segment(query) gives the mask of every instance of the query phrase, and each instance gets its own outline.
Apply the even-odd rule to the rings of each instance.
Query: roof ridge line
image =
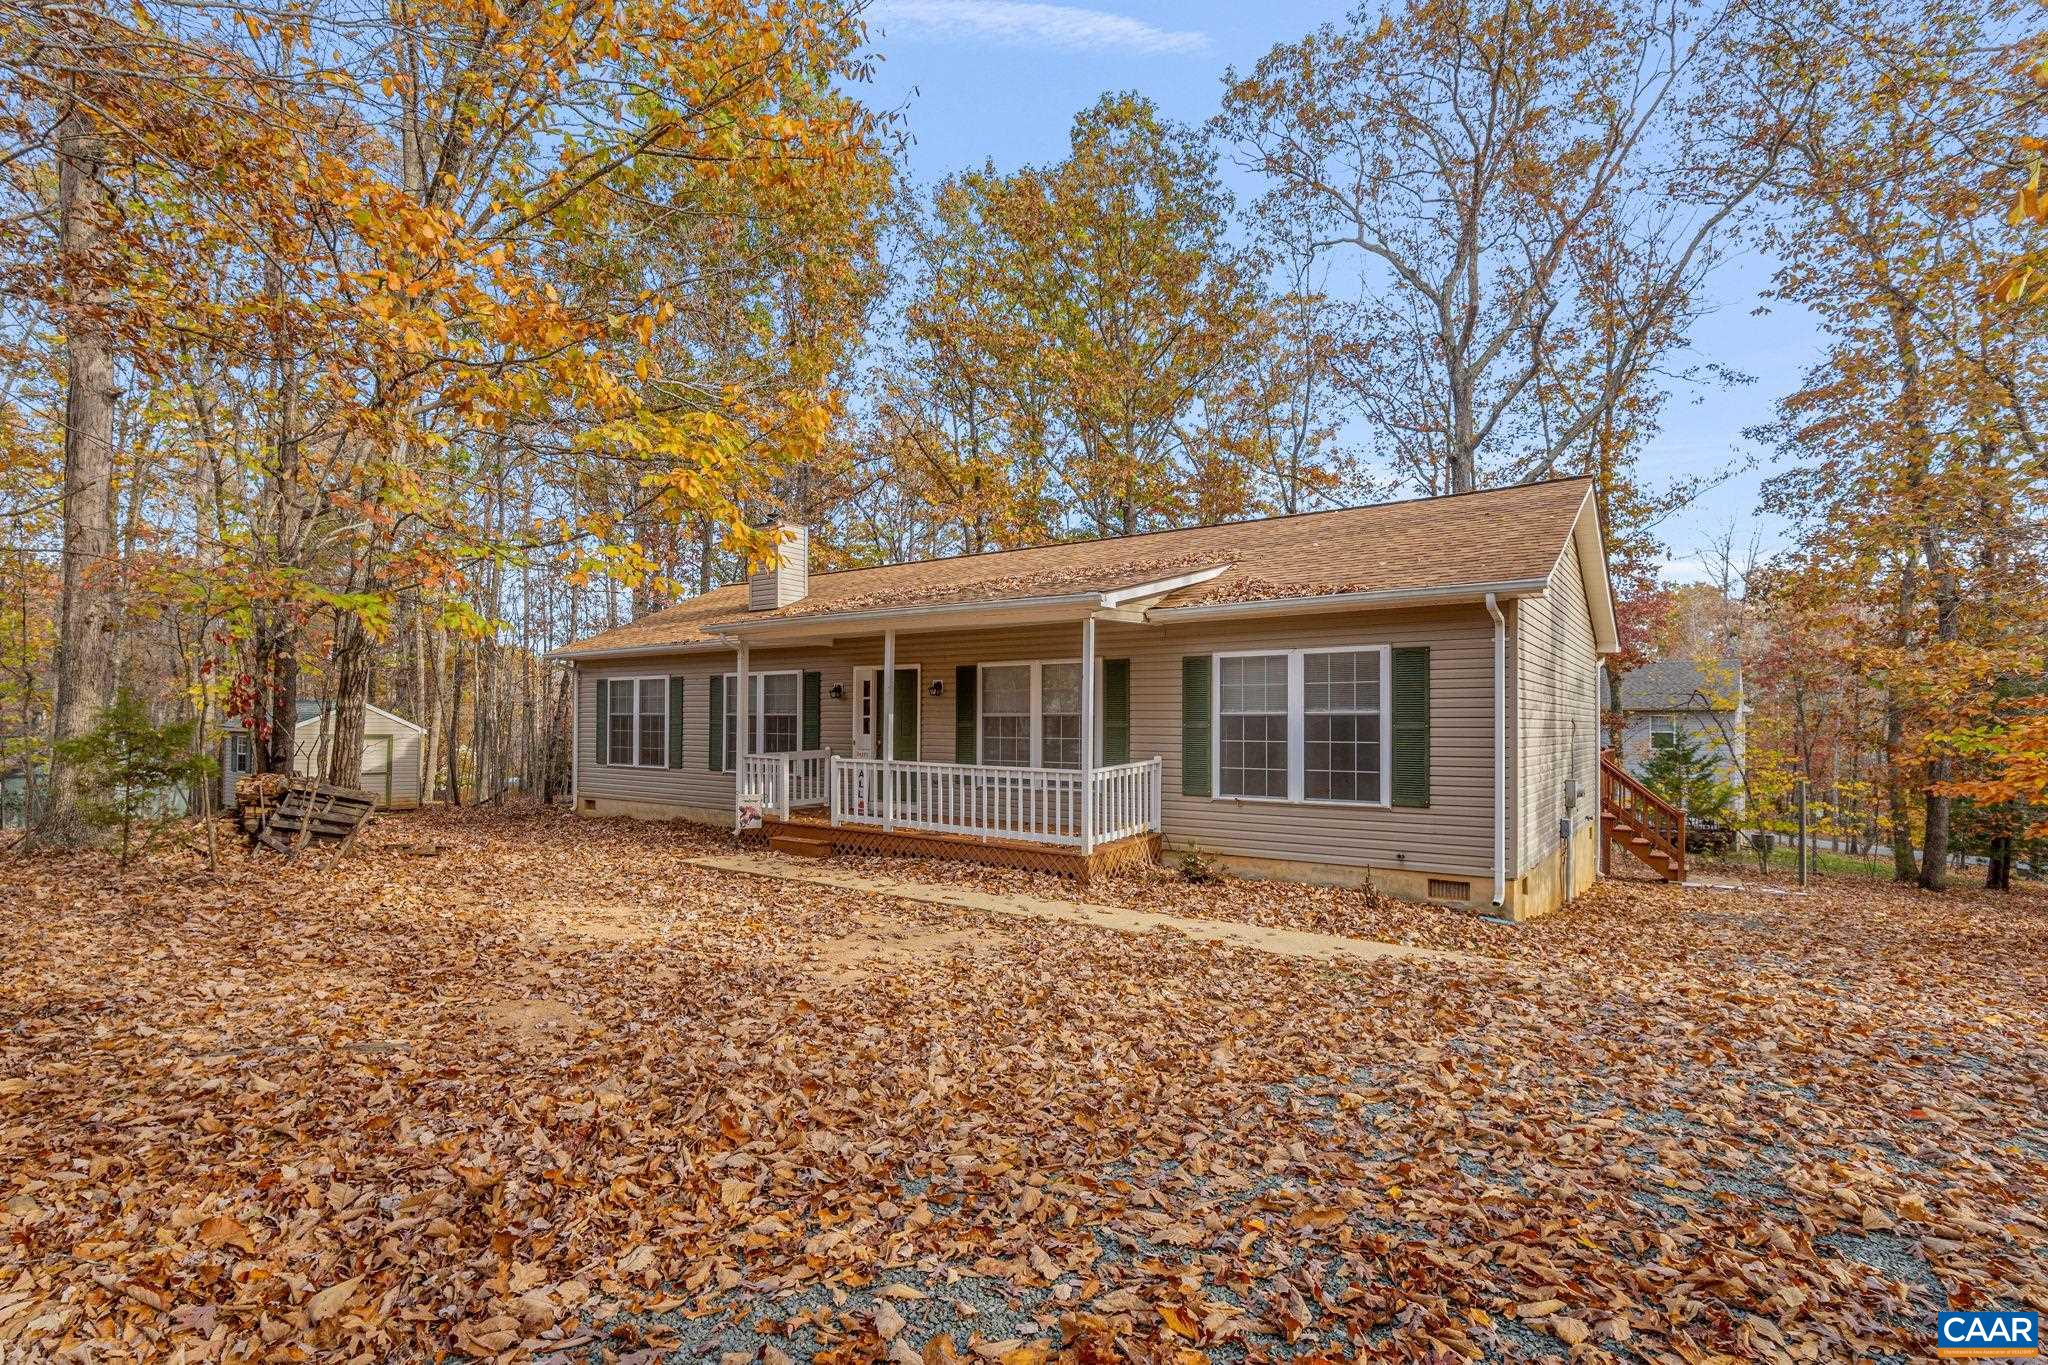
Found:
[[[1112,536],[1093,536],[955,554],[812,572],[811,578],[968,560],[978,560],[1031,551],[1138,540],[1156,536],[1285,522],[1343,513],[1386,509],[1422,503],[1438,503],[1473,497],[1503,495],[1566,484],[1593,482],[1591,475],[1575,475],[1444,494],[1425,494],[1376,502],[1203,523],[1190,526],[1163,527]],[[742,583],[718,585],[722,587],[744,587]]]

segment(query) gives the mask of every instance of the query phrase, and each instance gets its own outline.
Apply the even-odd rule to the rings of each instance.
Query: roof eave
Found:
[[[1107,605],[1105,592],[1090,592],[868,610],[725,622],[704,626],[705,632],[719,636],[727,649],[743,641],[751,645],[801,642],[890,629],[939,629],[955,618],[970,616],[989,623],[1026,624],[1035,621],[1079,620]]]
[[[542,657],[547,660],[574,663],[581,661],[642,657],[683,653],[730,650],[731,644],[722,640],[692,640],[690,641],[593,649],[573,645],[550,651]]]
[[[1146,615],[1153,622],[1196,621],[1250,616],[1389,609],[1478,603],[1490,593],[1498,597],[1534,596],[1547,588],[1547,579],[1535,578],[1443,587],[1380,590],[1270,598],[1238,602],[1227,602],[1151,608]]]
[[[754,643],[796,642],[885,629],[939,629],[955,617],[972,616],[978,620],[1009,625],[1050,621],[1081,620],[1099,611],[1119,609],[1209,581],[1227,571],[1228,564],[1217,564],[1170,577],[1117,588],[1076,593],[1049,594],[748,620],[726,621],[702,627],[708,633]]]

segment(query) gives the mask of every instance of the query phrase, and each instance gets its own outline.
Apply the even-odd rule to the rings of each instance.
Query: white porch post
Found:
[[[744,788],[746,773],[746,760],[750,752],[749,699],[749,646],[741,640],[737,645],[737,657],[735,683],[736,695],[734,699],[736,737],[734,741],[735,819],[737,827],[739,797]]]
[[[1095,832],[1095,804],[1093,787],[1096,701],[1095,662],[1096,622],[1091,615],[1083,620],[1080,661],[1081,683],[1080,831],[1081,849],[1085,857],[1092,852]]]
[[[894,830],[893,737],[894,709],[893,699],[895,668],[895,630],[885,629],[882,674],[878,681],[875,711],[879,721],[877,739],[882,756],[884,830]]]

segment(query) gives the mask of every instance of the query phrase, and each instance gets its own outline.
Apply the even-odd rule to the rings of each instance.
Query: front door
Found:
[[[875,737],[878,720],[877,685],[880,669],[872,667],[859,667],[854,670],[855,688],[853,726],[854,757],[858,759],[874,759],[877,755]]]
[[[882,670],[877,667],[855,667],[852,726],[854,758],[873,759],[883,756],[876,737],[881,719],[878,691]],[[902,718],[897,724],[898,740],[893,757],[901,762],[917,759],[916,714],[919,671],[917,665],[899,666],[896,698]]]

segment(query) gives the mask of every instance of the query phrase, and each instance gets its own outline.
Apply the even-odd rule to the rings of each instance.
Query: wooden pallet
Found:
[[[252,838],[253,843],[288,856],[312,843],[336,844],[344,851],[371,818],[375,807],[374,797],[366,791],[295,778],[288,784],[275,804],[260,810]]]

